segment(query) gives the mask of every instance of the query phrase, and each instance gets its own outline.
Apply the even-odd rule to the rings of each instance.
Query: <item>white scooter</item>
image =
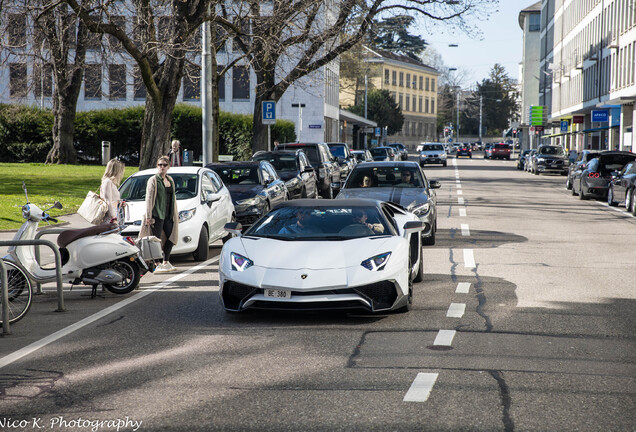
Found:
[[[103,224],[81,229],[70,229],[59,233],[57,240],[62,261],[62,281],[74,284],[92,285],[94,297],[98,285],[102,285],[108,290],[117,294],[127,294],[136,288],[142,275],[149,270],[148,266],[140,255],[140,250],[131,239],[123,237],[119,234],[124,225],[121,211],[119,215],[119,225],[111,224]],[[36,259],[34,246],[11,246],[3,260],[12,263],[38,283],[54,282],[56,278],[56,269],[42,268]],[[23,189],[25,193],[27,204],[22,207],[22,215],[26,220],[15,235],[13,240],[30,240],[35,239],[39,221],[58,221],[29,201],[26,186],[23,181]],[[57,200],[52,208],[62,209],[62,205]]]

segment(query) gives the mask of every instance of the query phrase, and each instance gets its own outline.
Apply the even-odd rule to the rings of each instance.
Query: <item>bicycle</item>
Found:
[[[31,281],[23,271],[14,264],[3,260],[7,273],[7,280],[9,315],[8,321],[10,324],[16,322],[25,316],[29,310],[32,302],[32,290]],[[3,318],[0,312],[0,327],[3,323]],[[0,296],[0,306],[2,303],[2,296]]]

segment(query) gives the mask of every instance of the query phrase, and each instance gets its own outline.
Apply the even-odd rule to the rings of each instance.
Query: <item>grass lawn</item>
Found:
[[[63,206],[62,210],[53,209],[49,212],[53,217],[73,213],[79,208],[89,190],[97,191],[101,183],[101,178],[105,170],[105,166],[69,165],[54,165],[19,163],[0,163],[0,230],[9,230],[18,229],[24,221],[21,214],[21,207],[27,202],[22,187],[22,181],[25,181],[29,197],[29,201],[44,210],[51,206],[57,199]],[[138,167],[126,167],[124,179],[138,171]]]

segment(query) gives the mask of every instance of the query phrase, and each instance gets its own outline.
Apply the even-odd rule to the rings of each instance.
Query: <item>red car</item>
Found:
[[[511,156],[511,145],[504,143],[497,143],[492,146],[492,151],[489,157],[493,159],[497,158],[510,160]]]

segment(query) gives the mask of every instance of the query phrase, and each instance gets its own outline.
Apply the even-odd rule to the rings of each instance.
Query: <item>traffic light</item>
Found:
[[[517,133],[517,129],[513,129],[513,132],[512,130],[513,137],[516,137]]]
[[[444,130],[444,134],[447,135],[449,134],[449,129],[447,126]]]

